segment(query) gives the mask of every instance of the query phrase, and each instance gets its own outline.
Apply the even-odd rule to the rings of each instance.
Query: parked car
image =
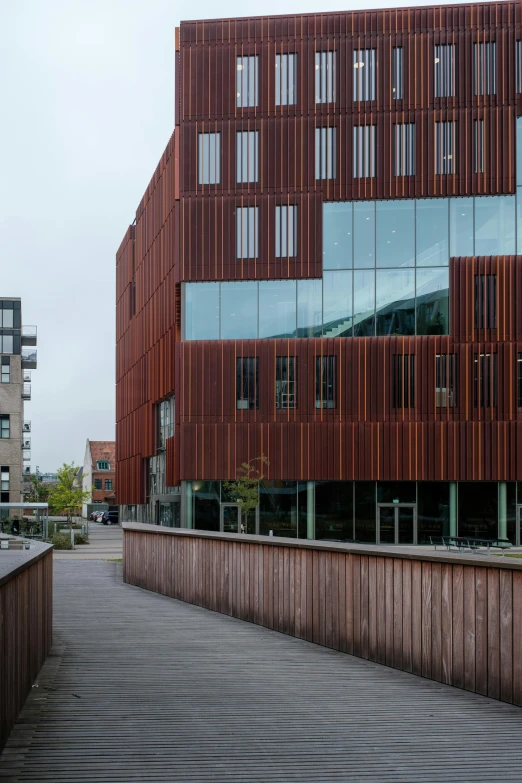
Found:
[[[108,525],[115,524],[119,524],[119,511],[104,511],[102,515],[99,517],[98,521],[104,524]]]
[[[93,510],[90,515],[90,520],[95,521],[96,521],[97,517],[103,513],[103,511],[99,510]]]

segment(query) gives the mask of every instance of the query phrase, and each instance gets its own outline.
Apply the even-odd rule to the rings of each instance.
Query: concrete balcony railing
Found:
[[[22,399],[26,400],[30,400],[31,398],[31,383],[25,382],[23,383],[22,394]]]
[[[31,452],[28,450],[24,450],[23,453],[23,461],[26,462],[31,460]]]
[[[37,326],[22,326],[21,333],[21,342],[22,346],[36,346],[37,342]]]
[[[22,474],[24,478],[30,477],[31,473],[31,467],[28,465],[24,465],[23,469]]]
[[[31,448],[31,438],[24,438],[22,441],[22,448],[24,451],[32,449]]]
[[[23,424],[23,433],[30,433],[31,431],[31,421],[24,421]]]

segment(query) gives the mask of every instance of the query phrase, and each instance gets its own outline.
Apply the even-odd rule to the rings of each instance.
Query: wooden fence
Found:
[[[2,749],[19,714],[30,690],[51,647],[52,637],[52,575],[53,571],[52,546],[36,542],[33,549],[26,551],[0,551],[0,750]]]
[[[418,675],[522,706],[522,562],[512,558],[357,545],[176,530],[132,523],[124,527],[124,578],[126,582],[281,632]]]

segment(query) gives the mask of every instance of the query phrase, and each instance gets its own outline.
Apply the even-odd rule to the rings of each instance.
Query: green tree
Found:
[[[237,470],[235,480],[223,482],[223,485],[226,495],[241,508],[241,520],[247,533],[247,525],[250,514],[257,508],[259,501],[259,483],[264,477],[261,471],[252,463],[259,462],[262,469],[263,464],[270,465],[268,460],[263,454],[262,456],[243,463]]]
[[[39,478],[38,474],[31,474],[28,478],[28,482],[31,487],[30,491],[26,496],[25,502],[40,502],[44,503],[48,501],[50,491],[50,487],[42,483]],[[27,481],[27,477],[25,477]]]
[[[52,488],[49,494],[49,505],[52,513],[57,515],[66,514],[68,523],[71,527],[72,523],[72,517],[77,514],[81,513],[81,509],[82,503],[88,500],[90,496],[90,490],[83,490],[76,477],[78,468],[73,461],[71,464],[64,463],[62,467],[58,469],[57,474],[58,481],[56,486]]]

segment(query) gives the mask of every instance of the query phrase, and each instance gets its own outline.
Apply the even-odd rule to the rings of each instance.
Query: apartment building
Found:
[[[262,534],[402,544],[422,543],[441,533],[506,537],[519,544],[522,491],[522,318],[516,303],[522,295],[522,20],[518,2],[486,3],[423,8],[184,22],[176,33],[176,127],[117,253],[117,429],[118,497],[123,517],[210,530],[245,530]],[[258,510],[246,521],[223,485],[245,461],[262,469]]]
[[[15,503],[23,501],[23,476],[31,474],[31,422],[25,418],[24,406],[31,398],[31,370],[37,368],[37,331],[35,326],[23,326],[21,302],[20,298],[0,298],[0,503]],[[0,517],[8,516],[8,509],[0,508]]]
[[[94,507],[103,504],[107,506],[115,504],[116,481],[116,464],[115,441],[91,441],[87,438],[83,466],[80,472],[81,476],[82,489],[91,493],[82,508],[82,514],[85,518],[90,514]]]

